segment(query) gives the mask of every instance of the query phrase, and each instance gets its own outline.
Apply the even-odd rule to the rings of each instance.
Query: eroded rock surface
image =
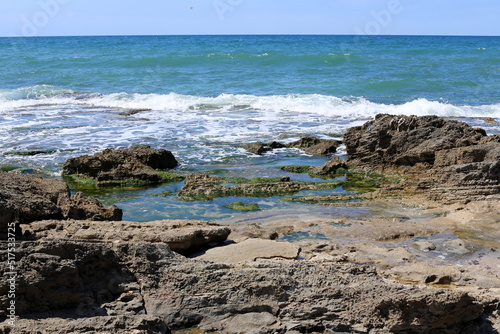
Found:
[[[446,119],[435,116],[398,116],[383,114],[379,114],[374,119],[361,126],[350,128],[344,136],[344,143],[347,148],[347,162],[364,166],[375,167],[379,169],[389,166],[413,166],[419,163],[433,165],[436,158],[436,152],[478,144],[486,135],[485,130],[473,128],[465,123]]]
[[[448,203],[475,200],[500,200],[500,142],[497,136],[487,136],[484,130],[471,127],[465,123],[446,119],[435,116],[396,116],[381,114],[371,121],[362,126],[349,129],[344,139],[347,151],[347,162],[360,169],[409,173],[413,176],[408,178],[400,185],[389,187],[383,190],[395,193],[407,191],[424,194],[432,200]]]
[[[56,239],[69,238],[81,240],[107,241],[114,242],[126,241],[141,242],[153,242],[166,243],[173,251],[192,251],[201,248],[213,247],[225,241],[232,230],[227,227],[223,227],[203,221],[175,220],[165,220],[146,222],[108,222],[76,221],[72,220],[66,221],[51,220],[35,222],[28,225],[21,225],[22,233],[33,240],[46,239]]]
[[[272,149],[288,147],[289,148],[295,148],[303,150],[305,153],[313,155],[329,155],[335,153],[337,149],[340,144],[340,142],[336,140],[322,139],[316,137],[308,136],[304,136],[298,140],[285,145],[281,143],[277,142],[272,142],[268,144],[262,143],[253,143],[247,144],[243,147],[250,152],[259,155],[274,150]]]
[[[63,175],[75,175],[79,177],[95,179],[98,185],[114,185],[124,181],[151,183],[158,183],[163,181],[164,177],[155,170],[163,170],[175,168],[178,164],[178,162],[170,151],[163,149],[154,149],[146,147],[140,147],[138,148],[114,150],[107,149],[102,152],[91,155],[87,155],[74,158],[67,160],[63,167]]]
[[[70,318],[68,325],[83,332],[101,331],[112,326],[115,333],[129,333],[131,329],[143,330],[150,327],[151,333],[163,333],[165,328],[178,329],[196,327],[207,330],[220,330],[230,333],[240,332],[240,326],[259,333],[295,331],[301,332],[322,331],[402,333],[417,332],[480,333],[488,323],[479,321],[485,309],[490,307],[465,292],[429,287],[419,287],[382,278],[374,268],[335,260],[324,261],[266,260],[228,264],[185,258],[172,252],[165,243],[121,242],[117,243],[54,239],[49,241],[22,242],[18,249],[18,287],[16,302],[20,328],[27,328],[34,323],[29,319],[36,311],[36,317],[42,319],[36,326],[52,325],[50,318]],[[0,316],[4,318],[8,300],[3,293],[0,302]],[[5,270],[5,252],[1,252],[0,267]],[[5,291],[7,282],[1,282],[0,290]]]
[[[68,187],[63,181],[31,175],[21,175],[6,173],[0,173],[0,220],[1,232],[6,233],[8,222],[26,223],[46,219],[80,219],[103,220],[121,220],[122,215],[122,211],[115,206],[106,208],[97,200],[78,193],[71,197],[70,191]]]

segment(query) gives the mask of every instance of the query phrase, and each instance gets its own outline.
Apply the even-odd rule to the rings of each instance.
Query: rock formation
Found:
[[[128,333],[133,329],[144,330],[148,333],[165,333],[169,329],[181,329],[195,326],[203,330],[237,333],[243,330],[261,333],[295,331],[303,332],[320,331],[405,333],[416,332],[480,333],[486,323],[478,322],[486,306],[465,292],[403,284],[385,279],[372,267],[343,262],[335,259],[319,261],[267,260],[224,263],[185,258],[176,254],[164,243],[83,241],[75,240],[49,239],[23,242],[18,248],[18,288],[16,294],[16,309],[20,318],[17,326],[30,330],[39,329],[45,324],[55,326],[54,318],[70,318],[69,326],[82,331],[102,331],[112,325],[114,333]],[[0,296],[0,316],[4,317],[8,301],[6,294]],[[5,252],[1,252],[0,266],[5,270]],[[4,280],[0,286],[0,291],[5,291],[7,285]],[[35,314],[39,321],[28,320]]]
[[[103,222],[67,220],[67,221],[47,220],[20,225],[23,235],[32,240],[48,239],[65,239],[70,238],[78,240],[93,240],[115,242],[158,242],[167,244],[172,250],[180,252],[193,251],[200,248],[213,247],[225,241],[231,231],[228,227],[224,227],[211,223],[203,221],[181,220],[165,220],[146,222]]]
[[[79,219],[102,220],[121,220],[122,215],[122,211],[114,205],[105,209],[100,202],[92,198],[86,196],[80,193],[71,196],[69,188],[63,181],[31,175],[21,175],[6,173],[0,173],[0,224],[0,233],[6,233],[8,222],[25,223],[46,219]]]
[[[484,130],[473,128],[464,123],[433,116],[395,116],[382,114],[362,126],[349,129],[344,139],[347,151],[347,163],[359,169],[378,171],[402,172],[404,174],[409,172],[415,176],[404,181],[402,187],[424,194],[433,200],[449,203],[459,201],[482,200],[500,200],[500,143],[499,136],[487,136]]]
[[[163,182],[168,179],[157,171],[175,168],[179,164],[171,152],[163,149],[154,149],[147,147],[138,147],[138,148],[115,150],[107,149],[101,152],[91,156],[87,155],[69,159],[63,166],[63,175],[73,175],[79,178],[89,178],[95,180],[98,186],[120,185],[126,183],[151,184]]]
[[[304,136],[298,140],[285,145],[281,143],[275,141],[268,144],[258,143],[253,143],[247,144],[243,147],[250,152],[259,155],[274,150],[272,149],[288,147],[289,148],[295,148],[303,150],[305,153],[313,155],[329,155],[335,153],[340,143],[339,141],[335,140],[320,139],[320,138],[309,136]]]

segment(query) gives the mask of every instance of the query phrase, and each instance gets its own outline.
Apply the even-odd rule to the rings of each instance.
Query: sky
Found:
[[[98,35],[185,35],[214,34],[320,34],[415,35],[477,35],[500,36],[500,0],[303,0],[299,1],[283,0],[147,0],[135,1],[113,0],[6,0],[0,2],[0,36],[75,36]]]

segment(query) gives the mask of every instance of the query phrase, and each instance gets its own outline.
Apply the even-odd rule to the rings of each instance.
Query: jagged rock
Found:
[[[296,259],[300,253],[300,248],[290,243],[259,239],[248,239],[240,243],[210,249],[203,255],[199,258],[204,260],[221,263],[230,263],[246,261],[254,261],[257,259],[269,259],[273,258]]]
[[[346,170],[348,167],[343,160],[338,157],[334,157],[327,162],[323,165],[318,167],[311,167],[309,171],[313,174],[320,175],[325,175],[334,174],[336,173],[338,169],[343,168],[342,169]]]
[[[121,242],[129,241],[140,242],[158,242],[168,244],[171,249],[177,251],[192,251],[201,248],[207,248],[220,244],[226,240],[231,231],[228,227],[224,227],[203,221],[177,220],[165,220],[146,222],[113,222],[69,221],[48,220],[36,222],[28,225],[21,225],[22,232],[31,239],[36,240],[48,238],[53,239],[71,238],[81,240],[85,240]]]
[[[71,197],[69,188],[63,181],[54,179],[44,178],[32,175],[22,175],[6,173],[0,173],[0,211],[2,214],[0,217],[0,224],[1,232],[5,233],[7,229],[7,224],[11,222],[23,223],[27,223],[39,220],[48,219],[102,219],[112,220],[121,219],[121,210],[114,206],[107,209],[98,201],[92,198],[86,197],[81,194]]]
[[[41,219],[52,219],[50,218],[60,219],[64,218],[57,203],[64,199],[69,199],[70,193],[66,184],[62,181],[30,175],[21,175],[6,173],[0,173],[0,211],[8,213],[5,215],[11,217],[10,221],[14,218],[22,222],[28,222]]]
[[[63,200],[59,201],[61,211],[64,217],[69,219],[103,221],[121,221],[123,213],[117,206],[113,205],[108,208],[105,208],[100,201],[92,197],[86,196],[82,192],[78,192],[67,200]]]
[[[400,185],[388,185],[381,191],[395,194],[399,191],[406,194],[413,193],[423,194],[432,200],[448,203],[476,200],[500,200],[500,143],[497,136],[488,137],[484,130],[473,128],[462,122],[448,120],[435,116],[394,116],[382,114],[376,116],[375,120],[368,122],[362,126],[349,129],[344,139],[347,151],[347,162],[363,169],[374,170],[392,170],[404,167],[403,174],[410,170],[413,176],[404,180]]]
[[[438,151],[474,145],[478,144],[486,135],[485,130],[473,128],[465,123],[446,119],[435,116],[396,116],[384,114],[378,114],[374,120],[366,123],[362,126],[350,128],[343,137],[347,152],[347,162],[363,166],[368,166],[380,169],[386,166],[413,166],[419,163],[433,165]]]
[[[244,145],[244,149],[250,152],[251,153],[258,155],[262,155],[262,154],[270,151],[277,148],[282,148],[286,146],[278,142],[275,141],[268,144],[258,143],[252,143]]]
[[[136,180],[133,182],[156,183],[162,182],[165,178],[155,170],[162,170],[175,168],[179,164],[171,152],[163,149],[154,149],[146,147],[136,147],[138,148],[114,150],[108,149],[91,156],[87,155],[67,160],[63,167],[63,175],[74,175],[85,178],[89,178],[97,180],[97,184],[102,186],[119,184],[124,181]]]
[[[309,136],[304,136],[299,140],[288,144],[287,147],[292,148],[296,148],[304,150],[307,154],[318,155],[328,155],[336,152],[337,149],[341,142],[334,140],[327,140]]]
[[[436,153],[434,165],[436,167],[440,167],[473,163],[480,162],[494,162],[500,160],[500,142],[491,142],[489,143],[481,144],[470,146],[438,151]]]
[[[86,318],[81,318],[73,319],[63,318],[27,319],[17,319],[15,329],[12,333],[21,334],[28,334],[41,333],[45,334],[72,333],[91,333],[136,334],[166,334],[171,332],[161,318],[144,315],[136,315],[134,316],[101,316]],[[10,328],[6,325],[0,326],[0,333],[10,333]]]

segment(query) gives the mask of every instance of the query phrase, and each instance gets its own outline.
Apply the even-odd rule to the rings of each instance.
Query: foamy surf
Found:
[[[206,112],[235,113],[246,110],[265,111],[273,113],[280,113],[315,114],[328,117],[336,117],[353,119],[368,118],[380,113],[411,115],[434,115],[446,117],[500,117],[500,104],[474,106],[466,105],[455,105],[440,101],[432,101],[422,98],[399,104],[385,104],[372,102],[362,97],[340,97],[317,94],[295,94],[262,96],[229,94],[221,94],[213,97],[205,96],[184,95],[175,93],[161,94],[114,93],[110,94],[86,93],[77,93],[73,90],[43,85],[12,90],[0,90],[0,112],[8,112],[17,109],[46,104],[57,106],[61,105],[76,105],[124,109],[150,109],[156,111]]]

